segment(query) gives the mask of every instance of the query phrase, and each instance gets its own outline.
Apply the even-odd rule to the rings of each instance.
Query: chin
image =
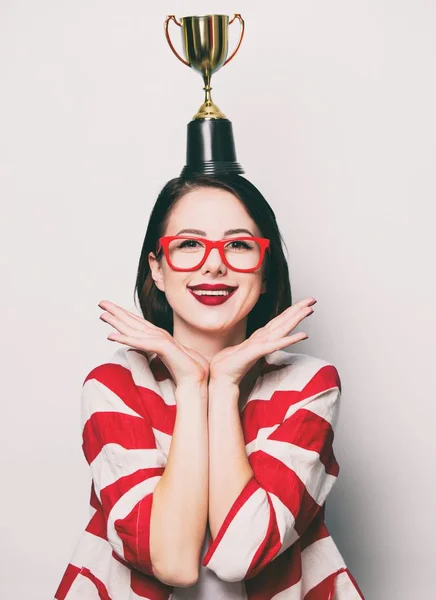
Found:
[[[204,332],[217,333],[233,329],[243,318],[242,317],[236,321],[229,321],[225,315],[201,314],[201,310],[202,306],[200,304],[200,311],[193,315],[192,309],[186,312],[178,312],[174,311],[180,321],[184,322],[191,328]],[[208,306],[203,308],[208,309]]]
[[[192,327],[201,331],[205,332],[216,333],[232,329],[237,325],[233,323],[223,322],[220,320],[206,322],[204,321],[188,321]]]

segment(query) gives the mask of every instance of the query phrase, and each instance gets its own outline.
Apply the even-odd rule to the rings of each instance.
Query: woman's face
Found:
[[[174,271],[168,264],[163,253],[160,262],[156,261],[153,253],[149,253],[149,261],[155,283],[160,290],[165,292],[166,298],[174,313],[174,322],[178,317],[198,329],[212,331],[230,330],[248,315],[257,302],[260,294],[266,291],[262,278],[264,270],[264,261],[257,271],[245,273],[232,270],[223,262],[218,249],[212,249],[203,265],[198,269],[190,272]],[[224,238],[235,238],[249,235],[262,237],[261,232],[239,199],[228,191],[217,188],[200,188],[187,193],[177,201],[171,213],[165,235],[179,235],[204,237],[213,240],[220,240]],[[205,283],[229,285],[238,288],[225,303],[215,305],[207,305],[199,302],[187,287]],[[238,233],[226,234],[229,229],[240,229],[247,230]],[[199,231],[195,232],[180,231],[186,229]]]

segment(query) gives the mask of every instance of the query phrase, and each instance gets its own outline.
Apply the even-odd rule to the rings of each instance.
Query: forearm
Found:
[[[211,381],[209,385],[209,407],[208,420],[209,442],[209,521],[212,538],[215,538],[230,508],[246,484],[254,475],[247,457],[238,405],[239,389],[237,385],[224,384],[218,381]]]
[[[160,574],[167,579],[166,583],[177,585],[191,585],[198,574],[201,549],[206,529],[208,505],[208,441],[207,418],[207,383],[203,386],[185,385],[177,387],[175,393],[177,408],[175,424],[165,471],[154,491],[150,530],[150,554],[152,563],[156,566],[156,574]]]

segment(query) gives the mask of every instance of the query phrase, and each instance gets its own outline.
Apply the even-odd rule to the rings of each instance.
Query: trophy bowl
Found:
[[[183,16],[179,22],[174,15],[167,15],[164,24],[165,33],[168,44],[175,55],[182,63],[200,73],[203,79],[205,96],[204,101],[192,119],[225,119],[226,117],[213,102],[211,96],[211,75],[230,62],[239,50],[244,34],[245,24],[240,14],[235,14],[230,21],[228,15]],[[171,21],[180,27],[182,36],[182,47],[185,58],[181,57],[172,43],[169,32],[169,25]],[[229,26],[238,18],[240,25],[240,33],[239,40],[235,49],[229,57],[228,50]]]

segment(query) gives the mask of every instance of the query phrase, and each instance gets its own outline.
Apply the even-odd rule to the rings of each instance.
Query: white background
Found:
[[[166,45],[162,24],[167,14],[243,13],[247,31],[238,56],[213,77],[214,100],[233,123],[238,158],[250,180],[260,188],[275,211],[288,248],[294,302],[311,294],[318,300],[313,317],[304,325],[310,339],[290,349],[334,362],[343,383],[342,410],[334,442],[341,473],[327,503],[327,525],[367,600],[412,600],[434,596],[435,482],[435,264],[436,6],[432,0],[313,1],[151,2],[135,0],[0,0],[0,106],[2,403],[0,596],[6,600],[51,599],[88,518],[90,473],[82,452],[79,422],[81,384],[90,369],[106,360],[119,345],[106,339],[112,328],[99,320],[98,302],[106,298],[132,310],[135,277],[149,213],[163,184],[179,174],[185,162],[186,126],[203,99],[201,76],[179,63]],[[171,31],[180,49],[180,32],[175,25]],[[239,27],[233,24],[231,40],[234,45]]]

